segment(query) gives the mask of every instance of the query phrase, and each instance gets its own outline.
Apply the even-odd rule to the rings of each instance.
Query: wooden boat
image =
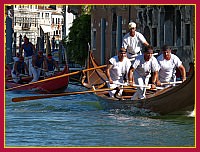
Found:
[[[148,89],[146,95],[146,99],[134,100],[130,99],[136,90],[137,89],[123,89],[123,93],[122,97],[110,98],[107,91],[95,93],[97,96],[99,100],[101,105],[106,109],[130,109],[133,107],[142,108],[147,109],[153,112],[158,113],[162,115],[170,113],[184,109],[189,107],[190,108],[194,108],[195,102],[195,77],[194,68],[193,66],[190,70],[190,72],[191,72],[186,81],[176,86],[171,86],[161,90],[152,90]],[[104,70],[105,69],[96,69],[98,70],[91,71],[87,71],[84,76],[82,80],[82,84],[86,87],[91,89],[93,85],[96,88],[102,88],[106,87],[106,82],[105,84],[106,76]],[[88,64],[88,68],[94,67],[98,66],[94,59],[94,58],[91,52],[89,57]]]
[[[26,77],[22,78],[23,84],[18,84],[12,81],[12,79],[9,79],[9,75],[10,75],[9,69],[6,70],[6,78],[8,78],[6,81],[6,91],[15,90],[32,90],[42,92],[52,92],[57,91],[63,89],[65,89],[68,85],[69,81],[69,77],[67,76],[62,77],[62,75],[64,75],[68,73],[68,66],[66,65],[64,69],[60,72],[56,73],[56,74],[50,77],[41,77],[39,80],[39,81],[31,83],[30,82],[32,79],[32,77]]]

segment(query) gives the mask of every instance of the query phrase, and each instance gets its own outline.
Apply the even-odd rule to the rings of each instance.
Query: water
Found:
[[[5,142],[6,147],[38,147],[45,146],[52,147],[56,146],[60,147],[79,146],[83,147],[86,146],[102,146],[106,147],[110,146],[115,147],[123,146],[134,147],[150,147],[154,146],[159,147],[195,147],[195,118],[188,113],[182,113],[171,115],[161,116],[143,112],[137,113],[120,110],[103,111],[95,95],[90,94],[65,96],[61,97],[27,101],[16,103],[11,102],[11,98],[22,96],[33,95],[33,92],[21,92],[13,91],[11,92],[6,92],[6,125],[5,135],[6,139]],[[84,91],[82,87],[70,84],[67,91]]]

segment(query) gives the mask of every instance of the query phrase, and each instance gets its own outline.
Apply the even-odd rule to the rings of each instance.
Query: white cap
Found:
[[[128,25],[128,27],[129,29],[134,28],[136,28],[136,23],[132,22],[131,21]]]

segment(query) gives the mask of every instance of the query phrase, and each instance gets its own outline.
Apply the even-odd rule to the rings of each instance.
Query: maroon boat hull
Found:
[[[13,89],[14,90],[34,90],[38,91],[51,92],[65,88],[67,88],[69,81],[69,77],[67,76],[65,77],[60,77],[56,79],[51,79],[48,80],[43,82],[41,80],[41,82],[30,85],[24,85],[24,86],[20,84],[15,83],[12,81],[6,81],[6,87],[7,89],[15,87],[17,88]],[[66,66],[63,71],[58,73],[53,76],[52,77],[52,78],[55,77],[62,76],[60,75],[67,74],[68,72],[68,66]],[[27,77],[27,81],[29,81],[28,79],[31,79]],[[18,86],[22,86],[23,87],[18,87]]]

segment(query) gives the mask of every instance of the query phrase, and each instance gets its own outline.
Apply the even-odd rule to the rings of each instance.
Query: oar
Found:
[[[184,81],[174,81],[176,82],[171,82],[161,83],[161,85],[166,85],[179,84],[183,82]]]
[[[12,98],[12,102],[18,102],[30,100],[42,99],[47,98],[57,97],[70,95],[83,94],[89,93],[100,92],[112,90],[117,89],[115,88],[108,88],[104,89],[92,90],[87,91],[77,92],[69,92],[57,94],[49,94],[37,96],[30,96],[20,97]]]
[[[93,70],[106,67],[108,65],[101,65],[103,66],[99,66],[94,68],[85,69],[83,70],[70,73],[57,76],[48,78],[46,79],[34,82],[33,82],[26,84],[14,87],[6,89],[6,91],[10,91],[15,89],[20,88],[27,86],[38,84],[48,81],[49,81],[60,78],[65,77],[67,77],[73,75],[78,74],[82,72]]]
[[[135,84],[131,86],[134,87],[139,87],[144,88],[151,89],[151,85],[150,87],[151,83],[150,85],[139,85]],[[126,83],[115,82],[117,83],[114,83],[122,86],[128,86],[128,84]],[[156,89],[157,89],[161,90],[165,88],[161,87],[156,87]]]

